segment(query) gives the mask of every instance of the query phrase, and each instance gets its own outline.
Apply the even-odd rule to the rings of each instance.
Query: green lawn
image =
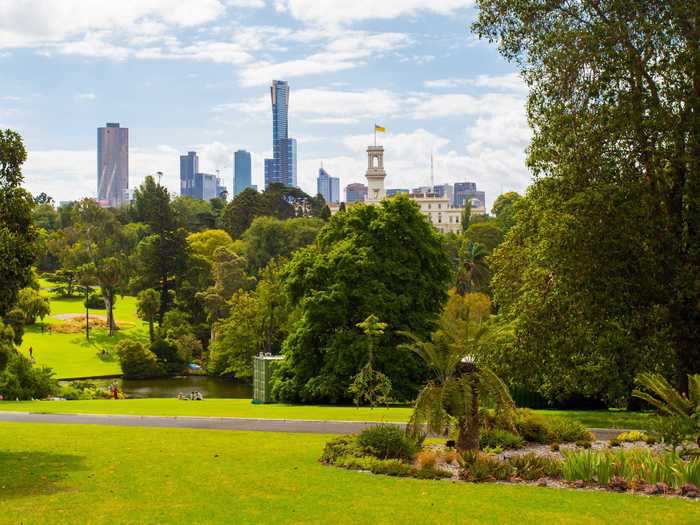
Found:
[[[218,523],[317,523],[321,524],[392,523],[451,523],[588,524],[610,523],[639,525],[649,523],[689,524],[700,522],[700,505],[696,502],[666,498],[497,484],[471,484],[391,478],[327,467],[317,462],[327,436],[320,435],[62,425],[5,424],[0,424],[0,479],[1,523],[61,524]]]
[[[4,402],[0,403],[0,410],[58,413],[76,413],[181,416],[241,417],[248,418],[371,421],[406,422],[410,415],[412,409],[404,407],[380,408],[358,408],[346,406],[319,406],[275,404],[267,405],[253,405],[250,400],[238,399],[208,399],[202,402],[179,401],[175,399],[132,399],[114,402],[110,400],[72,401],[50,401]],[[609,428],[643,428],[646,415],[620,412],[592,411],[542,411],[534,411],[547,416],[565,417],[578,420],[590,427]]]
[[[37,364],[52,367],[57,378],[78,377],[86,377],[121,374],[121,368],[116,360],[104,360],[99,357],[102,349],[110,349],[119,341],[125,337],[132,337],[147,340],[147,325],[136,317],[136,299],[132,297],[118,297],[114,312],[117,324],[124,323],[124,330],[119,330],[114,337],[108,337],[106,329],[92,328],[90,342],[86,341],[84,333],[67,334],[42,332],[40,325],[26,327],[21,350],[26,354],[31,346]],[[63,321],[52,317],[58,314],[84,313],[83,300],[79,298],[56,298],[51,294],[44,292],[50,299],[51,315],[44,320],[48,325],[60,325]],[[92,314],[105,315],[105,310],[91,310]]]

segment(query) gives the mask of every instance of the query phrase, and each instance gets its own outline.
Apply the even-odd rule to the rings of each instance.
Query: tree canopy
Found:
[[[406,330],[425,336],[429,333],[446,300],[450,266],[439,235],[428,222],[415,203],[402,196],[382,202],[379,206],[357,205],[334,216],[319,234],[316,243],[295,253],[282,275],[292,304],[299,306],[301,317],[282,347],[286,357],[274,390],[281,399],[311,401],[349,401],[348,387],[352,378],[368,361],[369,342],[357,325],[373,314],[389,327],[374,342],[374,368],[389,376],[395,396],[407,400],[415,394],[424,372],[417,360],[396,354],[399,337],[395,331]]]

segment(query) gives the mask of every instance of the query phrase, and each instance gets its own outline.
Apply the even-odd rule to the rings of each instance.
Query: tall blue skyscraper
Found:
[[[107,123],[106,127],[98,128],[97,133],[97,199],[103,206],[116,207],[120,206],[128,201],[128,181],[129,175],[128,146],[128,128],[122,128],[119,123]]]
[[[191,151],[186,155],[180,156],[180,194],[183,196],[196,197],[195,188],[195,177],[198,172],[199,174],[199,160],[196,152]]]
[[[265,159],[265,184],[266,188],[272,183],[279,183],[289,186],[297,186],[297,145],[295,139],[289,138],[288,134],[289,88],[288,82],[273,80],[271,88],[271,95],[273,122],[273,159]],[[268,160],[272,161],[268,169]]]
[[[319,170],[319,174],[317,180],[317,194],[322,195],[326,203],[340,203],[340,179],[336,177],[332,177],[322,166]]]
[[[248,151],[242,150],[237,150],[234,155],[234,177],[233,186],[234,190],[233,195],[234,198],[243,191],[243,190],[252,186],[252,170],[251,155]]]

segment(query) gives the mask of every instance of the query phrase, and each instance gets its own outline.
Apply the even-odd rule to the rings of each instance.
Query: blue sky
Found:
[[[147,174],[163,170],[167,187],[178,190],[179,155],[193,149],[200,153],[200,169],[213,173],[218,169],[228,188],[232,185],[232,152],[240,148],[253,152],[254,182],[262,185],[262,159],[271,154],[271,115],[268,86],[273,78],[290,81],[290,135],[299,141],[299,185],[315,194],[315,180],[321,161],[328,172],[341,178],[341,185],[364,181],[367,145],[371,142],[374,121],[387,127],[388,133],[380,138],[386,149],[387,187],[409,188],[429,183],[429,157],[435,152],[435,182],[475,181],[486,192],[489,206],[500,191],[523,191],[530,180],[524,162],[529,137],[524,108],[526,89],[513,68],[498,55],[495,46],[477,40],[467,29],[475,14],[472,0],[186,0],[123,0],[114,3],[97,0],[0,0],[0,127],[17,129],[24,137],[30,153],[24,176],[31,192],[45,191],[60,201],[96,194],[96,127],[115,120],[130,129],[130,187],[136,187]]]

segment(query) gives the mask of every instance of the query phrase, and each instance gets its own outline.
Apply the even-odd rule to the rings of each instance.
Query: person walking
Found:
[[[33,359],[33,350],[32,345],[31,347],[30,345],[28,353],[29,352],[30,359]]]

